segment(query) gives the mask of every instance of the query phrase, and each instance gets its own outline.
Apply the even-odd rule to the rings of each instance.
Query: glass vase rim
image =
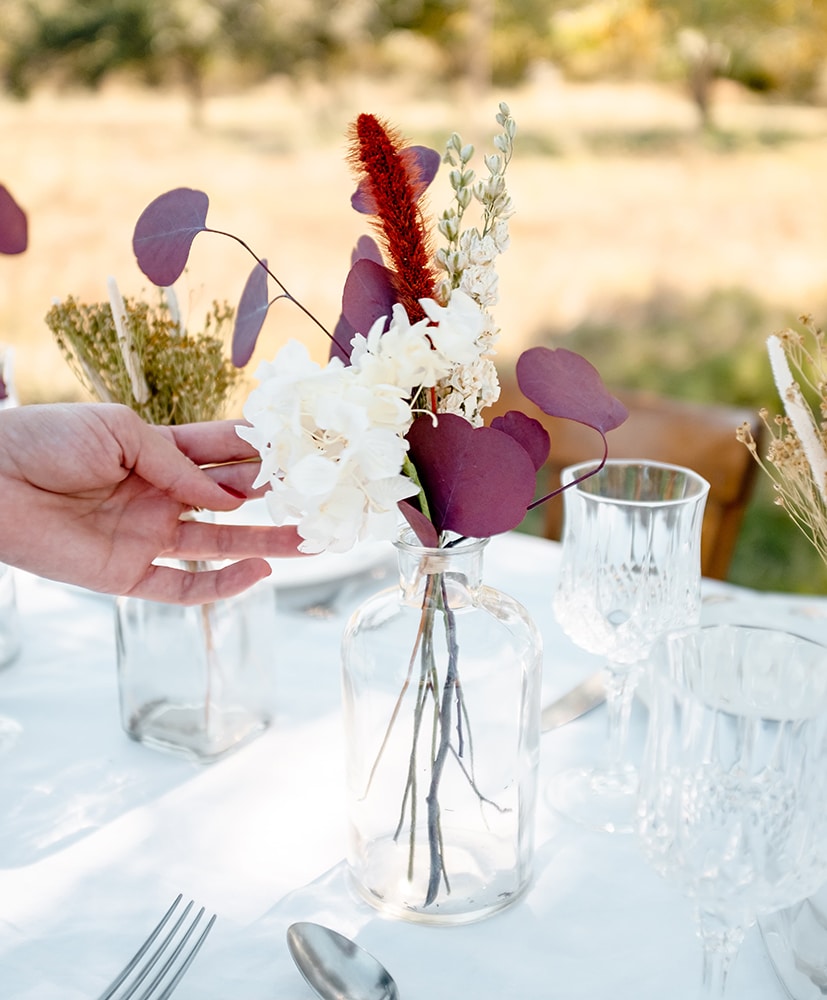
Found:
[[[602,503],[641,507],[662,507],[700,501],[707,497],[711,488],[710,482],[703,476],[692,468],[674,463],[638,458],[618,458],[605,460],[602,464],[596,459],[583,461],[566,466],[561,470],[561,484],[576,491],[579,495]],[[631,497],[612,497],[589,491],[583,484],[594,478],[592,476],[580,483],[573,482],[589,469],[599,467],[594,475],[599,475],[607,469],[622,467],[636,468],[647,467],[674,472],[682,475],[695,484],[695,491],[686,495],[669,499],[639,499]]]
[[[481,552],[490,541],[490,537],[457,536],[450,545],[442,546],[427,546],[420,542],[412,528],[404,526],[399,529],[397,536],[393,541],[393,545],[401,552],[423,556],[435,556],[444,557],[454,554],[458,556],[473,555]]]

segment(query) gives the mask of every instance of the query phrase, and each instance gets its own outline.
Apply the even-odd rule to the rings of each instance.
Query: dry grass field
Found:
[[[424,96],[405,82],[342,81],[327,89],[275,81],[252,92],[207,101],[204,128],[194,128],[183,96],[112,87],[97,95],[40,93],[24,104],[0,98],[0,177],[30,214],[30,249],[24,256],[0,260],[0,339],[16,346],[18,387],[24,401],[77,397],[78,390],[42,319],[53,298],[104,299],[106,275],[114,274],[128,295],[147,292],[130,250],[132,226],[147,202],[172,186],[202,187],[211,196],[210,225],[236,232],[266,257],[292,293],[326,322],[334,323],[351,248],[365,224],[348,206],[353,183],[344,159],[344,133],[354,116],[365,109],[387,117],[413,140],[440,146],[453,128],[468,139],[491,136],[498,100],[507,98],[521,128],[509,183],[519,211],[512,224],[512,247],[501,263],[501,352],[511,357],[549,326],[563,333],[588,317],[608,318],[619,305],[646,301],[666,288],[693,298],[716,288],[739,287],[801,312],[823,301],[827,274],[827,138],[825,110],[767,106],[730,90],[719,93],[717,122],[732,140],[725,150],[694,135],[693,111],[680,92],[639,84],[571,86],[549,77],[515,91],[469,100],[461,93]],[[199,235],[181,293],[195,322],[213,298],[236,300],[251,263],[240,247],[220,237]],[[269,318],[259,353],[270,356],[289,335],[304,338],[319,358],[327,351],[318,333],[290,305],[279,304]],[[436,213],[449,201],[448,180],[436,178],[429,201]]]

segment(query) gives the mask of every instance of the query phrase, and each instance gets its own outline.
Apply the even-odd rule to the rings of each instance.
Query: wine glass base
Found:
[[[612,833],[630,833],[634,831],[636,800],[638,782],[636,769],[630,765],[618,770],[601,770],[593,768],[575,768],[553,774],[547,786],[546,801],[561,816],[591,830]]]

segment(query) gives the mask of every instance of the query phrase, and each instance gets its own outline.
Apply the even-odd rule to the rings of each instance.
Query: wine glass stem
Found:
[[[703,976],[700,996],[702,1000],[720,1000],[725,994],[728,975],[745,935],[745,928],[737,924],[730,925],[715,914],[699,908],[696,913],[700,938],[703,944]]]
[[[608,767],[609,773],[620,776],[627,768],[626,754],[633,697],[638,678],[638,669],[633,665],[608,662],[605,685],[607,704],[607,714],[609,757]]]
[[[700,996],[701,1000],[716,1000],[724,996],[728,974],[732,961],[731,956],[709,948],[704,948],[702,988]]]

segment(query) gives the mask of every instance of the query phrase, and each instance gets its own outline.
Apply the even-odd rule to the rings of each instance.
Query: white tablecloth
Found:
[[[355,937],[389,967],[405,1000],[452,997],[576,1000],[604,995],[623,1000],[678,1000],[695,997],[701,961],[688,902],[647,868],[632,837],[590,834],[556,817],[541,796],[537,815],[535,876],[529,892],[509,910],[476,924],[446,930],[388,920],[350,894],[343,875],[344,830],[338,647],[344,621],[360,595],[351,592],[328,617],[302,614],[285,599],[275,621],[279,638],[271,653],[277,693],[274,723],[264,735],[223,761],[205,767],[135,744],[124,735],[119,723],[112,600],[18,574],[17,589],[24,634],[21,658],[0,673],[0,713],[16,718],[23,730],[14,746],[0,757],[0,997],[10,1000],[72,1000],[96,996],[179,891],[220,914],[213,934],[176,994],[183,1000],[301,1000],[311,995],[286,952],[285,929],[296,918],[322,922]],[[545,641],[544,700],[560,694],[596,667],[596,661],[566,640],[553,621],[550,604],[559,549],[553,543],[514,534],[492,540],[486,556],[486,581],[520,599],[536,617]],[[755,593],[710,583],[706,588],[706,619],[776,623],[827,639],[827,601]],[[541,781],[557,768],[600,757],[605,747],[605,712],[601,710],[543,737]],[[777,1000],[782,996],[755,928],[750,933],[731,977],[731,1000]],[[644,710],[637,708],[634,737],[640,738]]]

